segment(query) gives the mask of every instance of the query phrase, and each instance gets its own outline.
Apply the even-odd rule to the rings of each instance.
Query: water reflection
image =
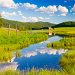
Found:
[[[25,55],[25,57],[29,57],[37,55],[37,52],[31,51],[32,52],[27,52]]]
[[[47,40],[37,44],[30,45],[29,47],[25,48],[22,50],[21,49],[22,57],[18,58],[17,57],[14,61],[18,63],[18,69],[23,70],[30,68],[30,69],[34,67],[35,68],[40,68],[38,69],[43,68],[45,67],[49,69],[54,69],[52,68],[56,69],[60,69],[59,61],[61,56],[61,54],[65,53],[67,50],[61,49],[58,50],[50,48],[48,49],[46,46],[47,43],[49,42],[53,42],[61,39],[62,38],[58,36],[55,36],[51,37]]]
[[[30,51],[24,54],[26,55],[23,57],[27,57],[27,58],[38,55],[40,52],[40,54],[44,54],[55,55],[57,54],[60,55],[66,52],[67,51],[69,50],[59,49],[60,50],[52,49],[41,49],[39,50],[34,51]]]

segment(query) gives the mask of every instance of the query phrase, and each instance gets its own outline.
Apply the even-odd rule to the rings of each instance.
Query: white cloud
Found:
[[[0,0],[0,5],[1,7],[12,8],[24,7],[28,9],[33,9],[37,8],[37,5],[28,3],[15,3],[14,0]]]
[[[68,9],[66,7],[59,5],[58,8],[59,11],[63,13],[67,13],[68,11]]]
[[[21,11],[18,11],[18,13],[21,17],[23,15]]]
[[[46,13],[47,9],[46,11],[46,7],[42,6],[43,7],[38,8],[36,11],[44,13]]]
[[[12,8],[16,8],[18,4],[14,4],[16,3],[12,0],[0,0],[0,6],[3,7]]]
[[[36,11],[43,13],[52,14],[53,14],[57,11],[57,7],[55,5],[53,6],[49,5],[51,6],[45,7],[43,6],[37,9]]]
[[[59,5],[58,7],[58,11],[61,12],[61,16],[66,16],[68,12],[68,9],[66,7]]]
[[[26,17],[22,16],[23,20],[25,19],[26,22],[35,22],[48,20],[51,18],[38,17]]]
[[[23,22],[36,22],[41,21],[45,21],[51,19],[48,17],[34,17],[36,16],[28,17],[24,16],[22,12],[20,11],[18,11],[18,15],[21,17]]]
[[[57,9],[55,5],[53,6],[48,6],[47,9],[48,13],[54,13],[58,10]]]
[[[71,12],[75,12],[75,3],[73,7],[71,10]]]
[[[38,17],[39,20],[49,20],[50,18],[49,17],[45,18],[43,17]]]
[[[28,3],[24,3],[23,6],[28,9],[33,9],[37,8],[37,5]]]
[[[1,14],[2,14],[2,16],[8,17],[12,16],[16,16],[17,15],[16,12],[10,12],[12,13],[3,11]]]
[[[45,13],[46,13],[50,15],[51,16],[53,16],[54,13],[59,11],[61,14],[61,16],[66,16],[68,12],[68,9],[64,6],[59,5],[57,8],[56,5],[51,6],[50,4],[49,6],[45,7],[43,6],[35,10],[38,12]]]
[[[38,22],[40,20],[36,17],[29,17],[29,20],[32,22]]]
[[[64,13],[62,13],[61,16],[66,16],[66,14]]]

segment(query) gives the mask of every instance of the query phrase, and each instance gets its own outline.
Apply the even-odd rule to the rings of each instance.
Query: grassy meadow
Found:
[[[67,36],[74,35],[75,33],[75,27],[62,27],[58,28],[54,28],[53,32],[56,34],[65,35],[69,35]]]
[[[65,54],[63,54],[59,63],[62,68],[62,70],[54,70],[42,69],[38,70],[33,68],[32,70],[24,71],[16,71],[8,70],[4,72],[0,72],[0,75],[75,75],[75,37],[72,36],[75,35],[75,28],[71,28],[67,27],[68,28],[56,28],[52,31],[56,33],[55,34],[63,35],[67,35],[68,36],[64,37],[59,41],[58,41],[52,43],[48,43],[47,46],[48,48],[51,47],[58,49],[61,48],[68,49],[68,53],[67,51]],[[16,36],[15,30],[11,30],[10,32],[10,36],[8,36],[8,30],[4,28],[1,28],[0,31],[0,48],[1,52],[0,53],[3,52],[2,55],[0,54],[1,55],[0,58],[1,62],[2,60],[6,60],[12,57],[11,55],[12,51],[16,50],[21,49],[28,46],[28,45],[40,42],[47,39],[48,38],[48,34],[45,34],[49,31],[48,30],[30,31],[32,30],[28,31],[18,31],[18,35]]]
[[[18,50],[26,47],[30,45],[31,44],[37,43],[45,40],[49,37],[48,36],[43,30],[42,32],[38,31],[33,31],[35,32],[31,31],[19,31],[19,29],[16,36],[16,30],[14,29],[10,29],[10,33],[9,33],[7,28],[0,28],[0,61],[8,61],[9,58],[9,61],[12,57],[12,51],[18,51]]]

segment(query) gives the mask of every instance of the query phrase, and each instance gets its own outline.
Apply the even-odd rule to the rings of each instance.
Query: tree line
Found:
[[[25,30],[34,30],[47,29],[50,27],[54,28],[63,27],[75,27],[75,22],[70,21],[61,23],[59,24],[54,24],[47,22],[40,22],[42,21],[38,22],[23,22],[15,21],[4,19],[0,17],[0,27],[7,27],[7,29],[10,23],[10,28],[16,28],[16,24],[17,25],[17,29],[22,31]]]
[[[16,28],[16,26],[17,24],[17,28],[20,30],[30,30],[37,29],[35,30],[39,29],[43,29],[42,28],[46,29],[47,27],[47,30],[49,26],[50,27],[54,25],[54,24],[47,22],[20,22],[16,21],[8,20],[2,18],[2,20],[3,24],[0,26],[5,27],[9,28],[8,27],[9,23],[11,28]]]
[[[65,22],[52,26],[52,28],[64,27],[75,27],[75,22],[71,21],[67,21],[69,22]]]

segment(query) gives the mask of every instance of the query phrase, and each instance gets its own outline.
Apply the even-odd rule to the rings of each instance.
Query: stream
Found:
[[[39,69],[43,69],[41,68],[46,69],[56,69],[60,70],[61,68],[59,64],[60,59],[63,53],[65,53],[67,50],[62,49],[62,46],[61,48],[57,50],[58,49],[47,48],[46,45],[48,43],[60,40],[61,39],[63,38],[59,36],[52,36],[50,37],[45,41],[35,44],[31,44],[31,45],[21,50],[20,51],[22,55],[21,57],[17,58],[14,57],[12,60],[12,62],[3,64],[0,64],[0,70],[2,71],[6,69],[11,68],[17,70],[15,69],[22,70],[28,70],[34,68]]]
[[[66,50],[62,49],[62,46],[61,49],[57,50],[56,49],[48,48],[46,46],[47,43],[56,41],[62,39],[62,37],[58,36],[51,36],[53,37],[49,37],[46,41],[41,42],[37,44],[33,44],[28,47],[21,50],[22,56],[19,58],[15,58],[14,62],[17,62],[18,64],[18,65],[17,69],[22,70],[32,69],[33,67],[37,69],[42,69],[40,68],[47,69],[60,69],[61,68],[59,64],[60,59],[62,54],[66,52]]]

